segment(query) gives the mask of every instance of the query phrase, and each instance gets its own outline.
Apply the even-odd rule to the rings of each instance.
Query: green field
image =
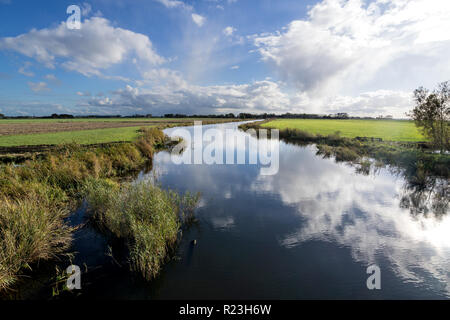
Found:
[[[138,130],[144,126],[149,127],[157,126],[161,128],[168,126],[191,125],[195,121],[202,121],[205,123],[218,123],[232,121],[228,119],[198,118],[113,118],[103,119],[94,118],[90,119],[0,119],[0,127],[4,128],[15,125],[21,125],[27,131],[27,124],[42,124],[45,126],[51,126],[51,123],[64,123],[85,122],[89,123],[110,122],[115,122],[128,123],[129,127],[107,128],[89,128],[81,130],[72,130],[56,132],[48,132],[22,133],[12,134],[0,135],[0,147],[30,146],[41,145],[56,145],[69,143],[86,144],[93,144],[128,141],[133,141],[139,134]],[[14,132],[14,128],[12,127],[11,132]]]
[[[86,118],[64,119],[42,119],[39,118],[35,119],[0,119],[0,124],[8,124],[31,123],[45,123],[58,122],[62,123],[67,122],[184,122],[198,120],[215,120],[212,118]]]
[[[381,138],[386,141],[403,141],[408,142],[425,141],[425,139],[412,121],[392,120],[345,120],[311,119],[291,119],[287,120],[277,120],[271,121],[262,125],[264,127],[270,127],[280,129],[298,129],[316,134],[326,135],[333,134],[339,130],[341,136],[350,138],[359,137],[368,137]]]
[[[139,134],[138,130],[143,126],[136,127],[131,127],[115,128],[73,131],[49,133],[22,135],[0,136],[0,147],[7,147],[29,145],[55,145],[68,143],[87,144],[93,144],[124,141],[133,141]]]

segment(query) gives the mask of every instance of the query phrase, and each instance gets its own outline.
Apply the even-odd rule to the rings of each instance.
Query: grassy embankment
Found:
[[[92,201],[92,214],[104,229],[125,240],[128,246],[132,270],[138,271],[146,278],[156,274],[168,251],[172,247],[182,219],[183,212],[192,211],[196,198],[191,196],[177,196],[173,193],[148,184],[137,187],[119,183],[120,178],[138,170],[152,157],[155,150],[164,146],[166,139],[161,130],[154,128],[148,128],[133,142],[98,148],[86,148],[79,145],[66,145],[45,154],[43,158],[28,160],[19,167],[11,164],[0,166],[0,291],[12,288],[26,271],[36,267],[39,261],[56,259],[67,251],[70,247],[73,229],[67,225],[65,219],[68,215],[71,204],[84,197]]]
[[[335,157],[336,161],[347,161],[359,165],[362,172],[369,172],[372,163],[369,159],[376,159],[376,166],[391,165],[405,169],[408,176],[420,183],[429,175],[449,178],[450,159],[449,155],[442,155],[423,150],[419,146],[426,146],[426,141],[411,121],[403,121],[359,120],[313,120],[293,119],[291,120],[276,120],[240,126],[245,130],[251,128],[272,128],[280,130],[280,138],[288,142],[300,144],[316,143],[319,154],[325,157]]]

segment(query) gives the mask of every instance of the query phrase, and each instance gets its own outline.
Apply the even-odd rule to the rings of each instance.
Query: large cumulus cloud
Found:
[[[99,17],[93,17],[83,22],[80,30],[69,30],[64,21],[54,28],[34,29],[27,33],[12,37],[0,38],[0,49],[12,50],[39,61],[49,68],[54,68],[59,65],[69,70],[75,71],[87,76],[100,75],[102,70],[106,69],[116,64],[122,63],[128,58],[135,57],[143,64],[147,66],[155,66],[164,62],[164,58],[156,53],[149,38],[145,35],[128,30],[112,26],[109,20]]]
[[[271,65],[282,79],[313,96],[360,94],[361,90],[372,91],[383,89],[410,90],[416,86],[423,84],[433,86],[436,82],[446,80],[450,71],[450,61],[445,53],[450,50],[450,19],[450,2],[443,0],[380,0],[371,2],[359,0],[324,0],[310,9],[307,19],[293,21],[283,30],[274,33],[254,36],[254,42],[263,61]]]

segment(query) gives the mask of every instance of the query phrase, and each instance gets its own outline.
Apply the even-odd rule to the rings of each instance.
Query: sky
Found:
[[[347,112],[355,116],[391,115],[401,119],[413,106],[412,91],[421,86],[432,89],[440,82],[450,80],[450,0],[323,0],[319,1],[283,0],[91,0],[87,2],[51,1],[0,0],[0,113],[12,116],[22,115],[41,116],[55,113],[117,115],[180,113],[184,114],[255,113],[309,113],[324,114]],[[67,8],[71,5],[80,6],[80,29],[69,29]]]

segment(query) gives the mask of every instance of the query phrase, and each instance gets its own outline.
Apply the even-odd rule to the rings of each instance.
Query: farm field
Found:
[[[30,118],[31,119],[0,119],[0,124],[6,124],[29,123],[60,123],[83,122],[182,122],[189,121],[195,118],[84,118],[62,119],[56,119],[50,118],[46,119],[42,118],[38,118],[34,119]]]
[[[416,127],[412,121],[394,120],[340,120],[318,119],[291,119],[287,120],[279,120],[269,121],[261,126],[279,129],[297,129],[309,132],[315,134],[327,135],[335,133],[339,131],[341,136],[350,138],[359,137],[368,137],[381,138],[385,141],[397,141],[414,142],[426,140]]]
[[[230,121],[227,119],[198,119],[190,118],[168,119],[157,118],[145,119],[122,119],[118,118],[116,119],[38,119],[0,120],[0,147],[28,146],[43,145],[53,145],[69,143],[88,144],[107,143],[111,142],[130,141],[134,140],[139,134],[139,129],[143,127],[150,127],[154,126],[163,127],[177,125],[190,125],[196,120],[201,120],[205,123],[216,123]]]
[[[86,144],[93,144],[126,141],[133,141],[139,134],[138,130],[143,126],[138,126],[134,127],[113,128],[103,129],[84,130],[76,131],[70,131],[46,133],[0,136],[0,147],[28,146],[39,145],[56,145],[69,143]]]
[[[62,122],[58,121],[48,122],[41,122],[22,123],[10,123],[2,124],[0,121],[0,136],[24,135],[57,132],[90,130],[99,129],[118,128],[140,126],[158,125],[163,124],[163,122],[157,121],[143,121],[99,122],[88,122],[90,121],[82,122],[79,121],[75,122]],[[182,122],[170,122],[178,124]],[[169,122],[164,122],[164,124],[168,124]]]

